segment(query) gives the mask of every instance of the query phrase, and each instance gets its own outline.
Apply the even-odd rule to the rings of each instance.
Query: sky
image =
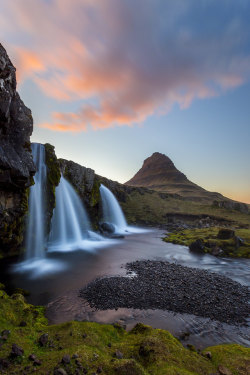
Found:
[[[250,203],[250,2],[246,0],[34,0],[0,0],[0,40],[17,69],[18,90],[25,104],[32,110],[34,121],[32,141],[53,144],[57,155],[94,169],[96,173],[123,183],[130,179],[142,165],[144,159],[156,151],[168,155],[174,163],[190,180],[211,191],[217,191],[233,199]]]

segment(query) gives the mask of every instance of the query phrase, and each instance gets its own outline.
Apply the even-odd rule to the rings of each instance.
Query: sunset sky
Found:
[[[25,103],[33,111],[34,125],[32,141],[55,144],[57,156],[72,160],[95,170],[98,174],[122,182],[129,180],[141,166],[144,159],[156,151],[166,154],[190,180],[211,191],[217,191],[231,198],[250,203],[250,0],[53,0],[0,0],[0,26],[1,40],[17,70],[18,90]]]

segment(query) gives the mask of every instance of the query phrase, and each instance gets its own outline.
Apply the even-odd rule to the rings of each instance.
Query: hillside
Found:
[[[125,184],[130,186],[145,187],[153,190],[165,192],[172,194],[177,194],[187,199],[195,201],[212,202],[215,200],[220,201],[225,200],[230,201],[229,199],[224,197],[220,194],[215,192],[210,192],[192,182],[181,172],[177,169],[172,161],[165,155],[155,151],[150,157],[145,160],[141,169],[136,173],[134,177],[125,183]]]

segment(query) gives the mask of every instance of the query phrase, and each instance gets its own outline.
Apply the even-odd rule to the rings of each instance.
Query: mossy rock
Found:
[[[46,223],[47,233],[49,233],[50,229],[50,224],[53,213],[53,209],[55,208],[56,203],[55,190],[58,185],[60,181],[61,176],[60,165],[57,158],[55,153],[54,146],[51,145],[47,143],[44,145],[45,149],[45,158],[47,169],[47,185],[46,189],[47,193],[46,200],[47,198],[46,204],[47,208]]]

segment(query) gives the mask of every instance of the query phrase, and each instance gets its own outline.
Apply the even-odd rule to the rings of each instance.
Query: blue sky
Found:
[[[165,153],[189,179],[209,190],[219,192],[234,199],[250,203],[250,111],[249,107],[250,89],[250,28],[249,24],[250,4],[248,0],[202,0],[198,2],[194,0],[105,0],[101,1],[79,0],[35,0],[1,0],[0,7],[1,41],[17,68],[18,88],[24,103],[32,109],[34,120],[33,141],[55,144],[57,156],[73,160],[93,169],[99,174],[123,182],[131,178],[141,166],[144,159],[156,151]]]

